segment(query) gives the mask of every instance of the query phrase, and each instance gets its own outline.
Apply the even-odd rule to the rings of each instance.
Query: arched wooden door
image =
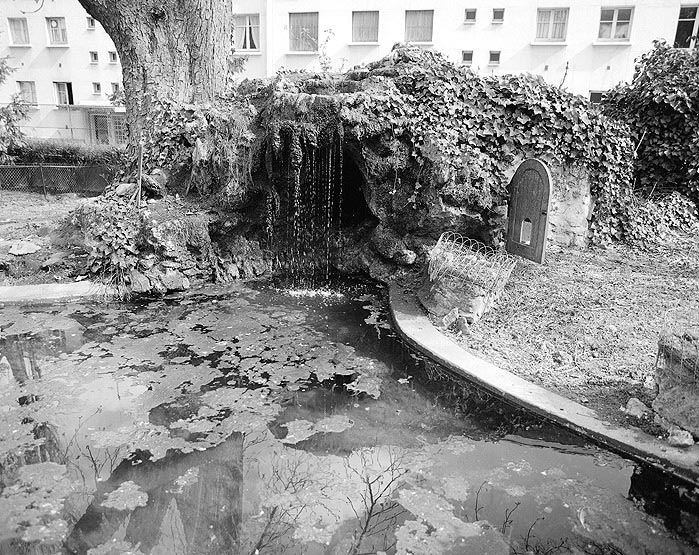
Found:
[[[508,187],[510,197],[508,209],[508,226],[506,246],[506,251],[539,263],[544,262],[548,225],[548,215],[550,200],[550,189],[551,181],[549,169],[540,161],[536,159],[530,159],[525,161],[519,166]]]

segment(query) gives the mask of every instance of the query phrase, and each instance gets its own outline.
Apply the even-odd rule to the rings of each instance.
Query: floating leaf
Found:
[[[148,499],[148,494],[142,491],[138,485],[131,481],[126,481],[121,484],[118,489],[106,494],[106,500],[102,502],[102,506],[119,510],[128,510],[132,511],[137,507],[142,506],[146,506]]]

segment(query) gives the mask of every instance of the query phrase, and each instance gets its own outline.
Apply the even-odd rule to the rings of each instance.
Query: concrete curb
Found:
[[[408,294],[399,286],[391,285],[389,292],[390,311],[397,332],[404,341],[441,365],[512,404],[525,408],[621,454],[654,466],[699,486],[699,444],[687,449],[675,448],[637,429],[623,428],[615,424],[601,420],[594,410],[545,389],[485,361],[470,353],[443,335],[430,321],[412,293]]]
[[[94,298],[103,298],[111,294],[111,290],[102,285],[87,281],[58,284],[46,284],[15,286],[6,286],[0,287],[0,305],[29,304],[45,304],[59,301],[64,302],[77,299]]]

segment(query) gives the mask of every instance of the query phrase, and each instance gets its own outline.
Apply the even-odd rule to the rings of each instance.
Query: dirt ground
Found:
[[[63,252],[56,241],[56,228],[69,212],[88,199],[72,194],[67,194],[45,197],[40,194],[0,190],[0,286],[74,281],[76,266],[68,251],[62,260],[57,260],[56,253]],[[9,254],[10,248],[19,241],[28,242],[41,248],[34,253],[18,256]],[[49,266],[44,263],[54,260]]]
[[[655,394],[653,375],[659,334],[668,310],[675,307],[694,308],[699,315],[699,234],[674,237],[664,245],[647,251],[620,245],[607,249],[551,249],[543,266],[520,259],[497,305],[465,333],[448,333],[463,345],[504,369],[593,408],[604,418],[620,423],[640,424],[620,410],[632,396],[650,405]],[[658,431],[646,422],[647,431]]]

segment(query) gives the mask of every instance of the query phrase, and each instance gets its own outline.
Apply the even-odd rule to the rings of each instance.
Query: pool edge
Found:
[[[389,309],[396,331],[405,342],[436,362],[481,387],[511,403],[527,409],[619,453],[657,468],[699,486],[699,443],[687,449],[675,448],[637,429],[623,427],[601,420],[592,409],[523,379],[488,362],[467,351],[440,332],[431,322],[413,294],[404,292],[400,286],[392,283],[389,287]]]
[[[95,298],[108,298],[112,293],[111,289],[103,285],[88,281],[68,283],[4,286],[0,286],[0,306],[6,305],[39,304],[51,304],[57,302],[66,302],[78,299]]]

